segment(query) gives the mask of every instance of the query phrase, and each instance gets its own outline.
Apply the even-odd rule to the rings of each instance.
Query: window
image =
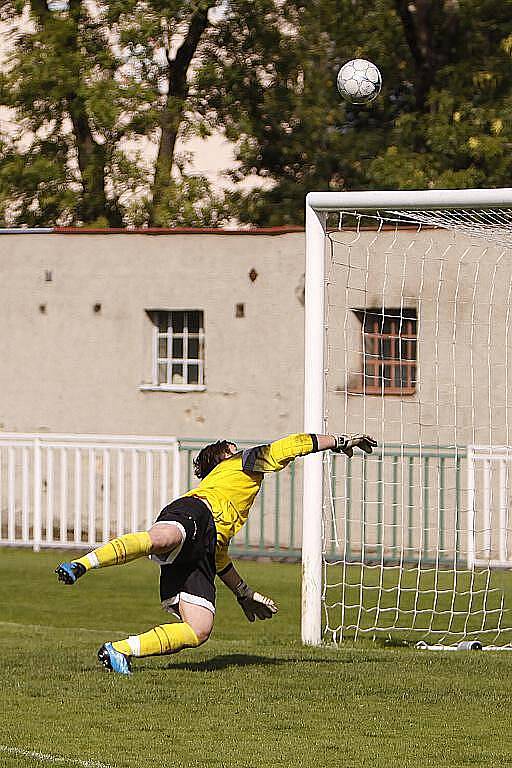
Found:
[[[382,309],[354,310],[362,324],[364,351],[364,372],[361,390],[368,394],[376,394],[405,395],[414,394],[416,389],[417,343],[417,314],[415,309]]]
[[[153,350],[153,385],[158,388],[175,390],[198,389],[205,389],[204,319],[202,310],[152,310],[148,313],[154,325]]]

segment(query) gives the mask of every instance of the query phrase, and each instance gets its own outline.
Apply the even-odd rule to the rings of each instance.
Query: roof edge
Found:
[[[51,231],[55,234],[85,234],[93,235],[100,234],[148,235],[152,236],[173,235],[222,235],[226,236],[235,235],[247,235],[251,236],[262,235],[268,236],[295,233],[304,233],[304,227],[298,226],[276,226],[272,227],[252,228],[207,228],[182,227],[166,228],[136,228],[132,229],[118,228],[102,228],[70,227],[54,227]]]

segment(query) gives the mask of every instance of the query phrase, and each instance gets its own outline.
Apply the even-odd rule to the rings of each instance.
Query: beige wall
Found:
[[[201,438],[228,435],[249,439],[273,436],[302,428],[304,235],[299,233],[270,236],[239,233],[219,235],[66,234],[0,235],[0,428],[4,431],[27,431],[171,434]],[[377,247],[373,233],[335,235],[335,268],[330,275],[328,293],[330,340],[327,387],[330,429],[356,429],[363,425],[381,440],[428,444],[510,443],[512,359],[510,334],[511,257],[478,241],[456,240],[450,232],[408,233],[382,233]],[[400,306],[402,295],[404,306],[418,308],[418,391],[410,397],[362,397],[356,391],[362,365],[362,328],[351,307]],[[140,386],[151,382],[152,326],[145,309],[203,309],[206,329],[206,391],[185,393],[142,391]],[[245,318],[235,318],[235,304],[245,303]],[[248,276],[252,268],[259,274],[253,283]],[[45,281],[45,271],[52,271],[52,282]],[[92,310],[100,302],[101,313]]]
[[[302,387],[303,307],[299,299],[303,265],[303,234],[273,236],[223,235],[47,235],[0,235],[0,428],[4,431],[31,431],[154,434],[205,437],[232,435],[238,438],[258,438],[300,429],[302,420]],[[204,309],[206,336],[206,392],[184,393],[141,391],[139,386],[151,382],[152,324],[145,309]],[[245,303],[245,318],[235,319],[236,303]],[[52,270],[52,282],[45,282],[45,270]],[[252,283],[248,273],[255,268],[258,278]],[[92,311],[101,302],[101,313]]]
[[[398,236],[393,232],[382,232],[376,240],[374,233],[338,233],[333,236],[335,267],[330,278],[328,323],[331,333],[328,385],[331,420],[349,428],[361,422],[381,440],[440,445],[478,443],[511,444],[512,400],[509,394],[512,372],[510,325],[512,277],[512,253],[491,247],[481,239],[470,240],[447,231],[402,231]],[[360,322],[350,307],[416,308],[418,313],[418,382],[416,395],[400,397],[363,396],[356,394],[362,368],[362,339]]]
[[[224,436],[257,441],[302,429],[304,308],[303,304],[304,234],[252,235],[242,233],[217,235],[69,234],[0,235],[0,431],[164,435],[205,439]],[[338,546],[339,531],[348,531],[354,552],[361,548],[361,533],[364,529],[366,553],[377,557],[383,542],[391,558],[400,545],[434,558],[438,545],[453,553],[456,527],[465,526],[467,505],[466,444],[511,445],[512,406],[509,391],[512,378],[511,320],[512,298],[512,255],[444,232],[394,233],[347,232],[330,235],[334,242],[328,275],[327,411],[329,431],[354,431],[364,428],[386,449],[368,462],[338,460],[333,521],[327,523],[328,546]],[[358,391],[363,363],[361,325],[353,308],[401,306],[418,309],[418,386],[412,396],[362,396]],[[146,309],[203,309],[206,335],[206,390],[202,392],[143,391],[152,379],[152,325]],[[488,479],[488,492],[480,468],[475,481],[478,510],[482,510],[485,493],[490,502],[493,553],[497,552],[501,469],[495,461]],[[512,505],[512,463],[506,462],[506,505]],[[478,523],[477,550],[485,553],[484,523]],[[245,318],[234,317],[237,303],[245,304]],[[281,534],[286,536],[286,510],[280,523]],[[287,509],[286,492],[281,491],[282,509]],[[253,268],[259,276],[252,283],[248,275]],[[464,552],[465,536],[457,541]]]

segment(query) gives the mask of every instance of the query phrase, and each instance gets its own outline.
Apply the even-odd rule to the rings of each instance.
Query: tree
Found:
[[[251,25],[239,14],[241,2],[232,2],[219,31],[221,49],[230,52],[224,60],[209,50],[216,65],[210,69],[211,84],[205,87],[218,120],[229,138],[238,142],[238,169],[232,174],[236,183],[254,174],[266,182],[259,190],[231,192],[230,203],[242,221],[260,224],[295,223],[302,222],[304,195],[309,189],[394,189],[509,185],[512,126],[512,79],[510,73],[512,50],[512,3],[508,0],[320,0],[316,4],[290,0],[283,4],[255,0]],[[334,87],[337,70],[345,60],[360,56],[375,61],[383,73],[383,95],[369,107],[356,107],[342,102]]]
[[[229,218],[260,225],[302,223],[304,194],[311,189],[413,188],[508,185],[512,121],[512,0],[263,0],[95,0],[71,0],[67,13],[49,13],[46,0],[1,0],[0,19],[19,19],[28,8],[31,26],[13,40],[9,69],[0,79],[0,103],[11,108],[21,128],[19,136],[0,135],[0,215],[7,224],[83,223],[116,226],[123,224],[163,225],[182,224],[215,225]],[[215,128],[236,144],[238,164],[231,171],[232,188],[221,201],[203,176],[187,176],[185,159],[176,153],[176,138],[194,133],[204,137]],[[335,88],[336,73],[343,61],[360,55],[380,66],[384,81],[382,96],[369,107],[356,107],[340,100]],[[141,140],[150,141],[154,155],[140,152]],[[248,190],[247,178],[256,176],[260,186]]]
[[[127,223],[158,225],[183,224],[215,224],[224,213],[204,177],[186,177],[184,159],[176,155],[177,136],[195,131],[205,135],[209,130],[207,121],[200,113],[201,99],[194,84],[194,70],[206,40],[215,49],[215,30],[209,17],[216,0],[106,0],[93,5],[82,0],[70,0],[67,12],[50,12],[47,0],[2,0],[0,20],[21,22],[23,13],[29,12],[29,23],[21,34],[17,23],[11,35],[11,55],[0,81],[0,103],[11,109],[20,130],[0,137],[0,213],[4,223],[19,225],[63,224],[80,223],[117,227]],[[156,147],[154,164],[140,150],[140,138],[149,138]]]

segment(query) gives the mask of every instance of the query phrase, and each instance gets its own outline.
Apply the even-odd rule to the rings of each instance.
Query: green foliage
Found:
[[[21,131],[0,136],[0,214],[4,224],[90,223],[102,220],[111,225],[220,224],[231,218],[257,225],[302,223],[304,194],[311,189],[420,188],[509,185],[509,149],[512,136],[512,0],[316,0],[228,0],[100,0],[95,7],[84,0],[71,0],[69,12],[49,13],[45,0],[2,0],[0,18],[15,24],[29,11],[30,24],[11,35],[8,68],[0,78],[0,104],[9,108]],[[218,129],[236,144],[237,164],[231,172],[232,189],[219,201],[204,176],[189,177],[175,152],[179,137],[206,136]],[[342,101],[335,88],[336,71],[343,62],[359,55],[375,61],[383,73],[383,95],[369,106],[357,107]],[[142,154],[141,143],[150,141],[154,152]],[[256,190],[246,183],[256,177]]]
[[[510,76],[512,49],[512,2],[493,0],[416,0],[412,3],[401,0],[320,0],[314,4],[293,0],[282,4],[268,0],[254,0],[251,24],[242,17],[242,1],[230,3],[230,11],[221,22],[223,47],[230,55],[205,71],[204,88],[229,138],[237,141],[239,167],[234,175],[237,181],[255,174],[266,182],[259,191],[237,192],[229,200],[243,221],[262,224],[302,222],[304,194],[311,189],[428,188],[509,185],[508,157],[512,131],[512,80]],[[336,71],[345,60],[360,56],[375,61],[383,74],[383,95],[369,106],[357,107],[343,102],[335,88]]]
[[[49,12],[45,0],[4,0],[0,9],[0,19],[12,23],[7,69],[0,78],[0,104],[10,109],[17,131],[4,133],[0,147],[0,209],[3,225],[99,224],[114,226],[178,221],[196,224],[215,220],[223,211],[204,177],[183,179],[173,160],[176,137],[196,132],[206,136],[209,127],[196,111],[196,93],[192,65],[209,33],[208,8],[215,6],[215,0],[197,2],[150,0],[106,0],[93,5],[83,0],[70,0],[68,12]],[[170,146],[163,174],[159,178],[159,200],[155,192],[155,171],[142,152],[141,140],[154,144],[148,154],[157,154],[166,140]],[[22,16],[28,12],[30,21],[21,28]]]
[[[229,212],[226,206],[212,192],[208,180],[202,176],[191,176],[183,173],[179,179],[172,178],[153,213],[153,220],[157,226],[168,227],[180,226],[187,227],[218,227],[229,217]]]

